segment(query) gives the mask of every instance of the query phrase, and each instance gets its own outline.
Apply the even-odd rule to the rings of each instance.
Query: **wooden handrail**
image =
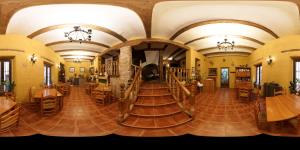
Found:
[[[140,68],[134,78],[133,82],[132,83],[126,91],[125,94],[124,99],[128,99],[129,95],[133,88],[136,83],[136,82],[140,81],[138,80],[140,77],[141,70]]]
[[[187,96],[190,96],[191,94],[191,93],[186,87],[182,85],[177,77],[176,77],[174,72],[171,72],[171,75],[177,83],[179,83],[180,88],[184,91]]]
[[[121,96],[119,100],[119,111],[120,111],[119,115],[118,122],[121,123],[126,120],[126,119],[131,111],[133,107],[135,102],[137,99],[140,87],[141,81],[141,67],[138,67],[137,73],[136,73],[132,82],[130,86],[125,90],[125,84],[123,83],[120,85],[121,89]]]
[[[175,68],[168,68],[167,71],[167,84],[171,93],[173,97],[177,102],[181,109],[191,117],[194,118],[195,114],[195,94],[194,96],[196,86],[195,83],[191,84],[191,91],[188,90],[188,88],[186,88],[175,74],[176,70],[177,71],[179,70]]]

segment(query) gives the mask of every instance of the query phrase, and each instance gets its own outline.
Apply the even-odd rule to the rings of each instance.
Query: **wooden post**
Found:
[[[126,84],[122,83],[120,85],[121,90],[120,93],[119,106],[118,104],[119,108],[119,112],[120,111],[119,115],[119,119],[118,122],[120,123],[124,121],[125,109],[125,85]]]
[[[192,118],[194,119],[195,115],[195,100],[196,86],[197,83],[195,82],[193,82],[191,86],[191,90],[190,103],[190,111],[189,109]]]

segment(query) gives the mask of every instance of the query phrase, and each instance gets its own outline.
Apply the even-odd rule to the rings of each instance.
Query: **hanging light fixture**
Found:
[[[81,62],[80,58],[76,58],[72,61],[75,63],[81,63]]]
[[[234,41],[230,42],[228,42],[228,38],[227,40],[226,35],[223,42],[217,42],[217,48],[218,46],[219,50],[222,50],[227,51],[229,49],[233,50],[234,46]]]
[[[66,37],[71,41],[69,42],[77,41],[81,44],[82,42],[86,41],[90,42],[91,40],[92,30],[90,29],[86,30],[88,31],[81,29],[81,27],[79,26],[74,26],[73,28],[75,29],[69,32],[65,32],[65,37]]]

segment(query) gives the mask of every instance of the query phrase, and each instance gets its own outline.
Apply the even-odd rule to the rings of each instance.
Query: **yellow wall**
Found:
[[[297,51],[284,53],[280,52],[284,50],[295,49],[300,49],[300,36],[298,35],[291,35],[289,36],[281,37],[281,38],[271,41],[267,43],[262,47],[258,49],[251,54],[249,58],[249,63],[252,67],[252,73],[255,73],[254,66],[254,65],[258,63],[262,63],[262,81],[263,83],[268,82],[274,81],[274,82],[278,83],[288,90],[289,83],[293,78],[293,62],[291,58],[291,56],[300,56],[300,51]],[[273,63],[270,65],[267,64],[266,60],[269,56],[269,55],[273,57],[274,59]],[[255,79],[255,76],[252,76],[252,80],[254,83]]]
[[[66,79],[67,81],[70,77],[74,77],[75,73],[77,76],[82,75],[83,75],[85,79],[89,74],[89,69],[91,65],[91,62],[89,61],[83,61],[80,63],[76,63],[67,61],[65,64],[65,69]],[[75,72],[74,73],[70,73],[69,69],[70,67],[74,67],[75,68]],[[84,68],[84,73],[81,73],[80,71],[80,67],[84,67],[85,69]]]
[[[235,72],[235,67],[239,67],[240,65],[244,65],[248,64],[248,57],[244,56],[223,56],[221,57],[213,57],[207,58],[207,71],[208,73],[208,68],[217,68],[217,87],[220,87],[220,81],[221,71],[221,67],[227,67],[229,68],[229,72]],[[235,73],[230,73],[229,80],[229,86],[230,88],[234,88],[235,86]]]
[[[207,76],[207,66],[206,57],[200,53],[195,51],[196,50],[191,49],[187,51],[186,52],[186,68],[191,70],[192,67],[195,67],[195,58],[198,58],[200,61],[200,72],[201,78],[202,80],[206,78]]]
[[[53,65],[51,69],[52,75],[52,82],[57,84],[58,80],[58,66],[60,62],[64,63],[64,60],[58,55],[50,48],[46,47],[45,45],[38,41],[30,39],[24,36],[16,35],[0,35],[0,57],[7,56],[14,56],[12,68],[13,72],[12,77],[16,84],[15,90],[17,102],[24,102],[28,101],[29,92],[30,86],[34,86],[38,87],[43,84],[44,78],[43,73],[44,75],[44,62],[47,62]],[[29,59],[29,58],[34,52],[38,59],[36,63],[32,64]]]

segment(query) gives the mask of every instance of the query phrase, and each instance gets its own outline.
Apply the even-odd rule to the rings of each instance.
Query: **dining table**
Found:
[[[291,119],[296,117],[300,115],[300,97],[296,95],[292,94],[289,94],[285,95],[281,95],[270,97],[266,97],[266,105],[267,121],[270,122],[283,121]]]

